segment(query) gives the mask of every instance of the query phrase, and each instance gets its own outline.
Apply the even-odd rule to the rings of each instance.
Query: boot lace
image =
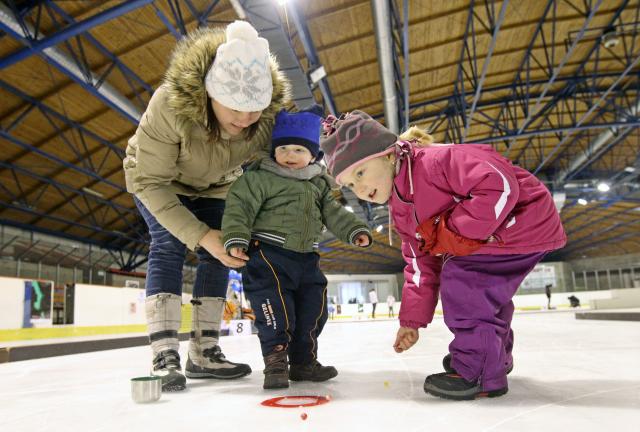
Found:
[[[216,345],[216,346],[204,350],[202,354],[203,356],[204,357],[215,362],[223,362],[227,361],[225,356],[222,352],[220,347]]]
[[[287,354],[285,350],[280,352],[272,353],[265,358],[265,366],[264,373],[271,373],[286,372],[288,368],[287,361]]]

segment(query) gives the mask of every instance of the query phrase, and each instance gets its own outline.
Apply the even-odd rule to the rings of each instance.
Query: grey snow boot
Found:
[[[287,359],[287,350],[285,346],[279,345],[273,352],[264,357],[264,362],[265,364],[263,389],[274,389],[289,388],[289,373]]]
[[[225,302],[225,298],[209,297],[192,298],[193,311],[192,316],[192,330],[190,336],[187,365],[185,369],[187,378],[198,379],[234,379],[251,374],[251,368],[246,364],[234,363],[227,360],[218,345],[219,333],[223,308]]]
[[[186,380],[182,372],[180,364],[178,331],[181,323],[181,297],[174,294],[162,293],[146,297],[145,309],[150,341],[154,357],[151,375],[161,377],[162,385],[162,391],[180,391],[186,388]]]

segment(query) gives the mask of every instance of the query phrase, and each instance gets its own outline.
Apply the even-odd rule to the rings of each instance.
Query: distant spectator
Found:
[[[372,318],[375,319],[375,314],[376,308],[378,301],[378,297],[376,292],[374,288],[371,288],[369,292],[369,299],[371,304],[372,302]]]
[[[387,298],[386,300],[388,307],[388,317],[394,317],[394,305],[396,300],[394,296],[390,294]]]
[[[549,284],[545,285],[545,293],[548,300],[548,302],[547,309],[551,309],[551,303],[550,305],[551,299],[551,292],[552,284]]]

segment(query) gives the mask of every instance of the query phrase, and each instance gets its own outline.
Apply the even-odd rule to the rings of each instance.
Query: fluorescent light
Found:
[[[375,230],[375,231],[379,233],[384,229],[383,225],[378,225]]]
[[[278,2],[280,6],[285,6],[287,2],[287,0],[277,0],[277,2]]]
[[[583,198],[579,198],[577,202],[578,202],[578,204],[585,206],[589,203],[588,202],[587,200]]]
[[[636,171],[635,167],[634,167],[628,166],[630,167],[625,167],[624,170],[626,172],[632,173]]]
[[[319,67],[310,72],[310,74],[309,74],[312,84],[315,84],[321,80],[326,77],[326,72],[323,66],[319,66]]]
[[[242,6],[239,2],[238,0],[229,0],[232,6],[239,18],[243,20],[246,19],[246,14],[243,7]]]
[[[600,182],[597,186],[598,191],[603,192],[607,192],[610,190],[610,186],[606,183],[604,182]]]
[[[90,194],[99,198],[104,198],[104,195],[101,193],[87,187],[83,187],[82,190],[83,191],[86,193]]]
[[[345,206],[344,208],[348,211],[352,213],[354,213],[354,211],[353,207],[349,206]]]

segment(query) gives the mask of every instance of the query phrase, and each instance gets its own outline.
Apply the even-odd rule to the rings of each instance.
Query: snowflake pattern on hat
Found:
[[[268,42],[264,38],[258,37],[256,30],[249,23],[238,21],[227,26],[227,41],[219,47],[214,61],[205,79],[205,86],[210,97],[227,107],[236,110],[246,112],[262,111],[270,104],[273,90]]]

